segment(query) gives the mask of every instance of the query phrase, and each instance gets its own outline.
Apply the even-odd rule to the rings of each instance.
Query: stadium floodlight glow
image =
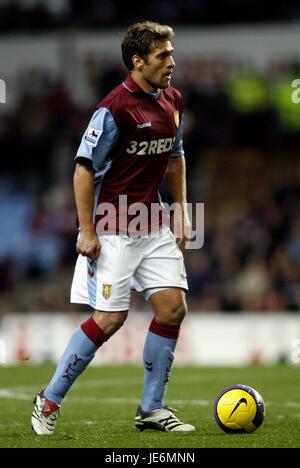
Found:
[[[6,103],[6,84],[4,80],[2,79],[0,79],[0,103]]]

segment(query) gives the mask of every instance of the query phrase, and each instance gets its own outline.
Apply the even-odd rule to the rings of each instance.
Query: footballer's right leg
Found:
[[[54,426],[48,425],[55,423],[61,402],[73,383],[91,361],[99,347],[122,326],[127,316],[130,302],[130,278],[140,258],[136,253],[132,256],[130,247],[133,241],[129,238],[118,236],[100,236],[102,248],[99,261],[91,261],[83,255],[79,255],[76,263],[71,290],[71,303],[89,304],[95,311],[93,315],[77,329],[71,338],[65,352],[61,358],[56,371],[50,383],[36,399],[36,405],[32,417],[32,427],[37,434],[49,434],[53,432]],[[49,407],[54,410],[49,413]]]
[[[97,311],[75,331],[69,342],[65,351],[60,360],[55,373],[47,387],[37,395],[34,402],[35,406],[33,411],[31,420],[32,428],[37,435],[49,435],[53,433],[60,408],[61,402],[70,388],[77,378],[85,369],[94,357],[99,347],[113,335],[123,324],[127,317],[128,311],[113,312]]]

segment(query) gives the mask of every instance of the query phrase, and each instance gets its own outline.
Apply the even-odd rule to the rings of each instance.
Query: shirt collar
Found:
[[[122,83],[125,88],[130,92],[133,93],[144,92],[140,86],[135,82],[131,76],[131,74],[128,74],[128,76],[126,80]]]
[[[134,93],[139,93],[141,92],[149,95],[156,98],[159,96],[160,92],[160,90],[159,90],[155,93],[146,93],[133,79],[130,73],[128,76],[126,80],[122,83],[123,85],[129,92]]]

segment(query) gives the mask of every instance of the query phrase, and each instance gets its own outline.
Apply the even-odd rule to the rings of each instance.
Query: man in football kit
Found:
[[[77,246],[78,255],[71,291],[71,302],[89,304],[95,313],[74,332],[48,386],[37,395],[31,421],[33,430],[40,435],[53,433],[62,400],[75,380],[92,360],[98,348],[112,336],[123,324],[128,314],[131,287],[143,292],[155,313],[146,338],[143,354],[144,368],[144,381],[142,398],[135,417],[135,425],[141,431],[148,428],[164,431],[194,431],[195,427],[179,420],[163,401],[174,358],[174,352],[181,324],[186,312],[185,292],[188,288],[182,254],[177,244],[184,244],[188,239],[189,222],[186,205],[185,163],[182,140],[182,99],[180,93],[170,85],[171,75],[175,66],[171,39],[174,34],[172,28],[148,21],[130,26],[122,42],[123,61],[130,72],[127,79],[108,94],[98,105],[84,134],[75,159],[74,188],[79,227]],[[164,175],[171,194],[180,211],[179,222],[182,228],[178,241],[168,227],[147,217],[147,230],[135,236],[129,226],[129,215],[124,225],[123,207],[119,204],[120,195],[125,196],[128,207],[140,202],[149,209],[156,203],[160,203],[158,189]],[[113,226],[117,229],[110,231],[103,227],[104,209],[109,204],[114,207],[115,218]],[[151,236],[158,228],[160,236]]]

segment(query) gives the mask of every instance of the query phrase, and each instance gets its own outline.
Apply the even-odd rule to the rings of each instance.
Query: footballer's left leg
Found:
[[[153,293],[150,297],[149,301],[154,312],[154,317],[151,323],[146,339],[143,358],[144,362],[144,384],[141,404],[138,409],[135,421],[136,426],[139,430],[150,429],[155,429],[168,432],[173,431],[181,431],[190,432],[195,430],[194,426],[179,421],[171,409],[165,406],[163,400],[169,379],[174,358],[174,353],[177,341],[179,335],[180,325],[186,313],[186,308],[185,294],[183,290],[179,288],[169,288]]]

